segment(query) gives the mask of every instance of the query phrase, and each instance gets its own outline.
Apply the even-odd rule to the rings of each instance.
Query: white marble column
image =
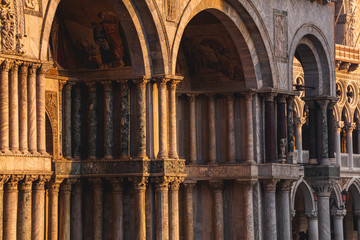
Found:
[[[315,191],[317,196],[318,216],[319,239],[320,240],[327,240],[331,239],[330,217],[330,208],[329,199],[331,192],[333,189],[334,184],[333,180],[317,180],[316,182],[312,183],[312,186]]]
[[[70,240],[70,232],[71,220],[70,216],[71,208],[70,210],[71,202],[71,189],[72,185],[68,180],[62,184],[60,190],[60,204],[61,202],[60,209],[60,221],[59,228],[60,232],[59,237],[60,240]]]
[[[209,115],[208,119],[209,129],[209,137],[208,135],[209,143],[209,151],[208,149],[209,155],[209,164],[216,164],[216,137],[215,118],[215,95],[213,94],[209,94],[208,97],[209,97],[208,102],[208,113]]]
[[[279,232],[280,240],[286,240],[291,239],[292,235],[291,230],[290,207],[290,201],[289,203],[290,197],[290,193],[293,181],[287,180],[282,180],[280,183],[280,204],[282,209],[280,215],[279,219],[280,223],[278,224],[282,227],[280,227]]]
[[[159,95],[159,149],[158,158],[167,158],[168,156],[168,128],[167,101],[167,83],[168,79],[164,78],[163,78],[158,81]]]
[[[223,197],[222,193],[223,187],[223,182],[221,181],[218,181],[214,182],[210,182],[211,187],[212,185],[214,195],[215,217],[214,215],[215,227],[215,239],[218,240],[224,240],[224,221],[223,202]]]
[[[184,212],[185,232],[185,240],[193,240],[194,238],[194,231],[193,233],[194,228],[194,224],[193,220],[194,216],[193,207],[193,195],[194,189],[196,182],[192,182],[186,181],[188,182],[184,182],[185,192],[185,207]]]
[[[170,181],[169,177],[159,177],[155,179],[156,195],[156,203],[155,201],[156,207],[156,240],[168,240],[169,238],[169,219],[168,198],[168,189]]]
[[[34,240],[44,240],[45,232],[45,211],[44,213],[45,205],[45,183],[49,180],[50,176],[39,176],[39,178],[34,184],[33,193],[32,210],[33,208],[32,215],[32,232],[31,239]]]
[[[337,166],[341,166],[341,130],[344,126],[344,123],[342,122],[335,122],[335,146],[336,158],[336,162]]]
[[[169,153],[169,157],[173,159],[177,159],[178,158],[177,145],[177,136],[176,115],[176,88],[179,81],[175,80],[171,80],[170,84],[169,105],[169,130],[170,128],[169,134],[170,132],[169,141],[170,139],[169,146],[170,146]]]
[[[18,75],[18,64],[14,62],[14,66],[11,68],[10,79],[10,103],[9,107],[10,113],[9,111],[10,117],[10,149],[13,153],[17,154],[20,153],[19,150],[19,99],[18,97],[19,93],[18,82],[19,84]]]
[[[37,148],[39,153],[43,155],[44,154],[46,154],[46,131],[45,120],[46,116],[45,109],[45,73],[47,70],[46,66],[42,65],[38,70],[37,74],[36,85],[36,92],[37,96],[36,97],[37,101],[36,105],[37,109]]]
[[[28,139],[29,149],[30,153],[34,154],[38,154],[37,147],[37,110],[36,89],[36,76],[37,66],[33,65],[33,66],[29,68],[28,81]]]
[[[272,240],[277,239],[277,230],[276,203],[276,185],[279,180],[277,179],[266,179],[268,180],[263,180],[263,184],[265,192],[264,206],[265,214],[265,236],[266,236],[265,240]]]
[[[352,133],[356,126],[356,124],[354,123],[347,123],[345,124],[346,134],[347,152],[348,154],[348,165],[349,169],[353,169],[354,167],[353,150],[353,140]]]
[[[190,141],[189,145],[190,149],[190,164],[196,164],[197,156],[196,134],[196,94],[188,94],[189,98],[189,113],[190,137]]]
[[[304,117],[298,118],[300,117],[296,117],[294,120],[295,124],[295,132],[297,155],[297,162],[299,163],[303,163],[303,155],[302,138],[302,127],[304,123],[305,125],[306,120]]]
[[[344,217],[346,214],[346,210],[331,210],[331,215],[333,220],[334,232],[334,240],[344,240],[344,236],[343,221]]]
[[[1,68],[0,94],[1,92],[0,101],[0,151],[4,153],[9,153],[9,76],[10,62],[6,60],[2,62]]]
[[[135,227],[136,225],[135,234],[135,240],[146,240],[146,226],[145,205],[145,193],[146,189],[147,179],[143,177],[138,177],[140,178],[135,178],[129,179],[134,183],[136,199],[136,207],[135,212],[136,210],[135,217]]]
[[[255,164],[254,155],[254,146],[253,127],[253,116],[252,112],[253,110],[252,106],[253,92],[247,92],[243,94],[245,96],[246,114],[246,142],[247,146],[246,151],[246,157],[245,162],[249,164]]]
[[[58,240],[58,206],[59,188],[62,181],[62,179],[55,178],[57,179],[52,179],[48,186],[49,204],[49,208],[48,229],[48,240]]]
[[[309,212],[305,212],[305,214],[308,220],[308,228],[309,240],[317,240],[319,239],[318,224],[318,218],[317,213],[316,211],[313,211]]]
[[[228,136],[227,149],[227,162],[230,163],[235,163],[235,138],[234,119],[234,97],[232,93],[226,95],[227,99],[227,118],[228,124],[227,122],[228,129],[227,138]]]
[[[240,181],[243,187],[244,193],[244,218],[242,219],[245,219],[244,223],[245,225],[244,230],[245,228],[244,235],[244,239],[253,240],[255,239],[254,227],[253,196],[253,188],[257,181],[255,180],[252,180],[248,181]]]
[[[8,180],[10,176],[8,175],[0,175],[0,240],[3,240],[3,227],[4,205],[4,185]]]
[[[71,222],[70,227],[71,227],[70,231],[71,237],[70,239],[75,240],[81,240],[83,239],[82,234],[83,229],[82,222],[82,202],[83,184],[81,180],[79,180],[74,184],[72,188],[71,211]]]
[[[102,182],[100,178],[96,178],[98,179],[90,179],[90,181],[92,185],[93,190],[94,202],[93,211],[94,209],[93,216],[93,227],[94,231],[93,234],[93,239],[96,240],[102,240],[103,238],[102,234],[103,230],[103,191]]]
[[[27,103],[28,99],[27,94],[27,84],[28,70],[28,66],[24,64],[23,64],[20,69],[19,90],[19,130],[20,134],[19,139],[19,148],[21,152],[25,154],[28,153],[28,114]]]
[[[7,183],[5,191],[4,208],[4,239],[9,240],[17,240],[17,225],[18,203],[18,183],[23,177],[24,176],[16,175],[12,175],[8,182]]]
[[[172,240],[179,240],[179,233],[180,235],[179,228],[179,189],[181,182],[183,182],[184,178],[176,177],[175,176],[172,180],[170,187],[171,191],[170,192],[170,210],[169,214],[170,222],[170,234],[169,239]]]
[[[112,159],[113,157],[113,100],[112,83],[109,81],[104,81],[106,82],[102,82],[102,83],[104,87],[104,136],[104,159]]]
[[[20,182],[19,186],[20,190],[19,195],[18,213],[17,230],[17,239],[20,240],[30,240],[32,236],[32,183],[36,178],[36,176],[26,175],[28,176],[25,176],[24,180]]]
[[[111,183],[112,187],[113,205],[113,231],[114,231],[113,235],[113,239],[116,240],[123,240],[124,233],[123,220],[123,192],[122,179],[118,178],[111,178],[113,179],[109,179]]]

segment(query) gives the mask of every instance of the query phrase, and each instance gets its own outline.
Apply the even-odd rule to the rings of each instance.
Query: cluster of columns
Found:
[[[253,114],[252,101],[254,93],[250,91],[248,92],[240,93],[245,97],[246,119],[246,157],[244,162],[247,164],[255,164],[254,158],[253,131]],[[226,93],[227,112],[227,163],[236,163],[235,154],[236,149],[235,142],[234,96],[234,93]],[[190,151],[189,164],[196,164],[197,158],[196,113],[196,98],[199,94],[193,93],[187,94],[189,101],[189,121],[190,143],[189,141]],[[216,144],[215,111],[215,94],[206,94],[208,97],[208,102],[209,142],[208,150],[209,154],[208,159],[208,164],[216,164]]]
[[[0,151],[5,154],[30,154],[46,154],[45,110],[45,78],[46,66],[33,63],[29,63],[11,62],[6,60],[1,63],[0,86]]]

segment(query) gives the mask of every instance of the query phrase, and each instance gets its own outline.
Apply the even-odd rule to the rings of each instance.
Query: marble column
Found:
[[[169,177],[159,177],[155,179],[156,195],[156,240],[168,240],[169,238],[169,219],[168,198],[168,189],[170,181]]]
[[[309,240],[317,240],[319,239],[318,224],[318,218],[317,213],[316,211],[313,211],[309,212],[305,212],[305,214],[308,220],[308,232]]]
[[[327,107],[329,103],[329,100],[318,100],[317,103],[319,107],[318,108],[318,127],[319,125],[318,132],[318,139],[320,139],[319,147],[320,152],[319,150],[318,156],[320,157],[319,162],[320,165],[327,165],[325,166],[331,165],[331,163],[329,159],[328,148],[328,133],[327,112]]]
[[[0,175],[0,240],[3,240],[3,227],[4,205],[4,185],[8,180],[10,176],[8,175]]]
[[[81,180],[78,180],[73,186],[72,190],[71,209],[71,216],[70,223],[71,221],[70,228],[71,226],[70,232],[71,236],[70,239],[75,240],[81,240],[83,239],[82,230],[83,232],[82,219],[83,221],[82,214],[82,202],[83,184]]]
[[[309,162],[307,163],[315,165],[318,164],[318,146],[317,123],[317,117],[316,106],[315,101],[311,100],[305,102],[308,105],[309,109]]]
[[[46,120],[45,105],[45,72],[47,71],[47,67],[43,65],[39,68],[38,69],[36,83],[36,97],[37,101],[36,105],[37,109],[37,148],[39,153],[42,154],[46,154],[46,125],[45,118]]]
[[[357,125],[356,129],[357,139],[357,150],[358,148],[357,154],[360,154],[360,125],[358,122]]]
[[[137,82],[137,117],[138,121],[137,132],[137,148],[138,146],[137,153],[137,158],[147,158],[146,149],[147,151],[146,140],[146,86],[148,82],[148,80],[144,79],[142,79]]]
[[[292,238],[291,226],[290,211],[290,201],[289,203],[290,197],[290,193],[293,182],[294,181],[286,180],[282,180],[280,183],[280,204],[282,209],[280,214],[279,221],[280,221],[279,226],[280,226],[279,231],[280,240],[287,240]]]
[[[36,88],[36,76],[37,66],[33,65],[33,66],[29,68],[28,81],[28,144],[30,153],[34,154],[38,154],[37,147],[37,109]]]
[[[242,219],[245,219],[244,224],[244,239],[253,240],[255,239],[254,227],[253,196],[253,188],[257,181],[255,180],[252,180],[248,181],[240,181],[243,187],[244,193],[244,218]]]
[[[97,104],[98,106],[97,97],[97,91],[96,83],[94,82],[89,82],[91,83],[87,83],[89,95],[88,96],[88,116],[87,120],[88,128],[88,158],[92,160],[96,160],[97,146],[97,126],[98,122],[97,113]]]
[[[344,122],[340,121],[336,121],[338,122],[335,122],[335,144],[336,160],[336,164],[337,166],[341,166],[342,162],[341,164],[341,130],[344,126]]]
[[[353,150],[353,140],[352,133],[356,126],[356,124],[354,123],[345,123],[346,135],[346,139],[347,149],[348,157],[347,162],[348,160],[348,165],[349,169],[353,169],[354,167]]]
[[[227,162],[230,163],[235,163],[235,138],[234,119],[234,97],[232,93],[226,95],[227,99],[227,123],[228,129],[227,138],[228,136],[227,143]]]
[[[130,134],[129,136],[130,130],[130,120],[129,115],[130,117],[129,111],[130,107],[129,98],[129,91],[128,82],[126,81],[121,81],[120,83],[121,99],[121,130],[120,128],[121,134],[121,141],[120,158],[125,159],[129,158],[129,144]]]
[[[185,231],[185,240],[193,240],[194,238],[194,231],[193,233],[194,228],[194,224],[193,199],[193,195],[194,189],[196,182],[194,182],[186,181],[185,183],[184,181],[185,193],[185,207],[184,211],[185,211],[184,215]]]
[[[287,99],[287,138],[288,146],[287,163],[295,164],[298,162],[297,161],[294,157],[294,118],[293,114],[294,110],[294,96],[289,96]]]
[[[55,178],[57,179],[52,179],[48,186],[49,204],[49,208],[48,229],[48,240],[58,240],[58,206],[59,188],[62,181],[62,179]]]
[[[158,81],[159,95],[159,149],[158,158],[167,158],[168,156],[168,128],[167,101],[167,83],[168,79],[163,78]]]
[[[360,211],[356,211],[355,209],[354,215],[356,216],[356,221],[358,232],[357,230],[358,234],[357,233],[358,237],[357,240],[360,240]]]
[[[266,162],[271,163],[275,163],[276,161],[276,150],[275,129],[275,120],[274,101],[274,97],[277,95],[274,93],[266,93],[265,95],[264,93],[265,109],[265,148]]]
[[[277,136],[278,140],[277,139],[278,147],[278,159],[283,163],[285,163],[288,150],[287,144],[289,139],[287,137],[287,126],[286,105],[286,100],[287,96],[285,95],[281,95],[278,97],[277,110],[277,128],[278,132]],[[283,147],[281,141],[284,141],[285,145]]]
[[[122,179],[118,178],[111,178],[113,179],[109,179],[111,183],[112,187],[113,205],[113,239],[116,240],[123,240],[124,233],[123,218],[123,192]]]
[[[169,214],[170,222],[170,234],[169,239],[172,240],[179,240],[179,233],[180,235],[179,228],[179,189],[181,182],[183,182],[184,178],[176,177],[175,176],[172,180],[170,187],[171,190],[170,195],[170,210]]]
[[[173,159],[178,159],[177,142],[177,136],[176,115],[176,88],[179,81],[175,80],[171,80],[170,84],[169,105],[169,126],[170,132],[169,141],[170,139],[169,146],[170,146],[169,151],[169,157]]]
[[[19,185],[20,191],[18,198],[19,198],[17,228],[17,239],[20,240],[30,240],[32,237],[32,183],[36,178],[36,176],[26,175],[23,181],[21,181]]]
[[[9,76],[10,62],[6,60],[2,62],[1,68],[1,72],[0,91],[1,95],[0,100],[0,151],[4,153],[9,153]]]
[[[296,140],[297,158],[297,162],[299,163],[303,163],[303,156],[302,139],[302,127],[304,123],[305,125],[306,119],[303,117],[296,117],[294,123],[295,121],[295,136]]]
[[[34,183],[33,191],[33,195],[32,208],[33,209],[31,223],[32,221],[31,239],[34,240],[44,240],[45,232],[45,211],[44,213],[45,205],[45,184],[49,179],[51,177],[45,176],[39,176],[38,180]]]
[[[10,110],[9,114],[10,118],[10,149],[13,153],[18,154],[19,152],[19,99],[18,97],[19,93],[18,82],[19,84],[18,75],[18,64],[14,62],[14,66],[11,68],[10,79],[10,101],[9,110]]]
[[[246,146],[247,144],[246,152],[246,156],[245,163],[251,164],[255,164],[254,155],[254,144],[253,125],[253,116],[252,112],[253,112],[252,104],[252,100],[254,93],[252,92],[246,92],[248,93],[244,93],[245,98],[246,112]]]
[[[265,201],[264,205],[265,215],[265,232],[266,240],[272,240],[277,239],[277,227],[276,206],[276,185],[278,181],[278,179],[266,179],[268,180],[263,180],[263,184],[265,192],[264,201]]]
[[[71,190],[72,184],[68,180],[62,184],[60,190],[61,207],[60,208],[60,221],[59,228],[60,232],[59,237],[60,240],[70,240],[70,228],[71,224],[70,220],[71,220],[70,216],[71,208],[70,210],[71,202]]]
[[[328,156],[330,161],[332,165],[334,165],[336,161],[335,158],[335,135],[334,116],[333,112],[334,108],[335,103],[336,105],[337,100],[330,100],[329,105],[328,103],[327,114],[328,132]]]
[[[90,179],[89,181],[91,182],[93,190],[94,202],[93,211],[94,209],[93,216],[93,235],[94,233],[93,238],[95,240],[102,240],[103,238],[102,234],[103,230],[103,191],[102,182],[100,178],[96,178],[98,179]]]
[[[147,179],[143,177],[138,177],[140,178],[135,178],[129,179],[134,183],[136,199],[136,203],[135,226],[136,226],[135,233],[135,240],[145,240],[146,238],[146,226],[145,205],[145,193],[146,189]]]
[[[4,232],[4,239],[9,240],[17,240],[17,225],[18,203],[18,183],[23,177],[24,176],[16,175],[12,175],[8,182],[7,183],[5,191],[4,207],[3,205],[4,211],[4,220],[3,224]]]
[[[209,151],[208,149],[209,155],[209,164],[216,164],[216,137],[215,118],[215,95],[213,94],[209,94],[208,97],[209,97],[208,102],[208,113],[209,115],[208,119],[209,129],[209,137],[208,135],[209,143]]]
[[[107,82],[103,82],[104,88],[104,104],[105,102],[104,111],[104,158],[107,159],[112,159],[113,157],[113,100],[112,83],[108,81]]]
[[[27,91],[28,91],[27,87],[28,67],[26,64],[23,64],[20,69],[19,86],[19,131],[20,135],[19,138],[19,148],[21,152],[25,154],[28,153],[28,111],[27,107],[28,101]]]
[[[79,84],[73,87],[73,102],[72,121],[72,125],[71,123],[72,129],[72,144],[73,156],[74,160],[80,160],[81,156],[81,131],[82,127],[81,114],[82,109],[81,108],[81,85]]]
[[[190,149],[190,164],[196,164],[197,157],[196,132],[196,94],[188,94],[189,98],[189,116],[190,134],[189,132],[190,137],[190,141],[189,145]]]
[[[214,195],[215,217],[214,215],[215,225],[215,239],[218,240],[223,240],[224,238],[224,221],[223,202],[223,197],[222,193],[223,187],[223,183],[222,181],[218,181],[216,182],[210,182],[211,187],[212,185]]]
[[[71,136],[72,132],[71,118],[71,114],[72,98],[71,94],[72,88],[73,83],[69,83],[65,85],[63,92],[63,156],[68,159],[71,159],[72,155],[72,140]]]
[[[344,240],[344,236],[343,221],[344,217],[346,214],[346,210],[331,210],[331,215],[333,220],[334,234],[334,240]]]

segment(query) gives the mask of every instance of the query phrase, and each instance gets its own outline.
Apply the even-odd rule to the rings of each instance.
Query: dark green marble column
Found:
[[[147,158],[146,153],[146,88],[148,81],[147,79],[142,79],[137,82],[137,115],[138,119],[137,134],[137,143],[138,149],[137,154],[137,158]]]
[[[113,100],[112,83],[109,81],[105,82],[103,82],[104,88],[104,158],[107,159],[112,159],[113,157]]]
[[[74,89],[73,94],[74,96],[73,101],[72,122],[73,130],[72,128],[73,139],[72,143],[73,149],[73,158],[77,160],[79,160],[81,155],[81,130],[82,126],[81,119],[81,85],[77,85]]]
[[[68,83],[64,88],[63,93],[63,156],[68,159],[72,157],[72,141],[71,135],[72,131],[71,120],[71,109],[72,101],[71,97],[72,83]]]
[[[129,99],[129,89],[128,80],[120,82],[121,100],[121,130],[120,128],[121,134],[121,145],[120,158],[128,158],[129,156],[129,136],[130,130],[129,132],[130,127],[129,108],[130,104]]]
[[[87,83],[89,93],[88,98],[88,119],[87,117],[88,125],[88,158],[91,159],[96,159],[97,138],[97,119],[98,121],[97,114],[97,100],[96,87],[96,83],[92,82],[93,83]]]

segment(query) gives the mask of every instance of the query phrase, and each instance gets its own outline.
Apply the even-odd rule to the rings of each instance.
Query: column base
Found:
[[[114,157],[110,155],[106,155],[100,160],[112,160],[113,158]]]
[[[328,159],[330,158],[322,158],[321,160],[320,158],[319,164],[323,166],[330,166],[331,164],[330,160]]]
[[[308,164],[315,165],[319,164],[318,163],[317,159],[309,159],[308,162]]]
[[[89,156],[88,159],[91,160],[97,160],[97,157],[95,156]]]

